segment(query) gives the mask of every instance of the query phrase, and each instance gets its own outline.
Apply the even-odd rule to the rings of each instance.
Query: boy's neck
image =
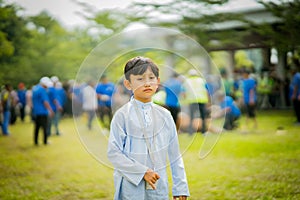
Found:
[[[143,104],[152,103],[152,99],[143,101],[144,100],[137,99],[133,96],[132,98],[136,101],[140,103],[145,103]]]

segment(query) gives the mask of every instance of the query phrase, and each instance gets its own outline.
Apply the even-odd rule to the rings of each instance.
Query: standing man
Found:
[[[56,135],[61,135],[61,133],[59,129],[59,124],[64,111],[65,103],[67,98],[65,89],[62,87],[62,83],[58,81],[58,82],[55,83],[55,87],[57,95],[57,99],[58,103],[56,103],[60,106],[55,114],[54,121],[54,125],[56,133]]]
[[[297,71],[297,69],[292,69],[292,80],[291,84],[292,88],[292,94],[291,98],[293,103],[293,105],[297,120],[295,123],[295,125],[300,125],[300,72]]]
[[[178,114],[180,111],[180,107],[179,100],[180,96],[183,91],[183,89],[182,82],[179,80],[178,75],[177,73],[174,73],[171,78],[166,81],[164,85],[165,93],[166,91],[165,107],[170,111],[175,124],[178,131],[180,125],[178,120],[177,119]]]
[[[92,128],[92,123],[96,113],[97,109],[97,95],[94,87],[94,83],[93,81],[89,81],[87,85],[83,88],[82,92],[83,102],[83,108],[84,112],[86,112],[88,116],[88,121],[87,125],[89,130],[93,129]]]
[[[96,88],[96,91],[98,99],[98,110],[100,119],[103,125],[105,125],[105,116],[109,117],[108,118],[108,128],[112,118],[112,107],[111,109],[112,102],[112,98],[114,91],[115,87],[113,83],[109,81],[106,75],[105,74],[101,76],[100,83],[99,83]]]
[[[186,100],[189,104],[190,116],[190,121],[189,134],[194,134],[192,133],[196,130],[195,129],[193,125],[193,120],[196,118],[201,117],[201,123],[202,121],[201,130],[202,134],[204,134],[207,130],[206,123],[207,111],[206,107],[209,102],[209,95],[206,82],[203,78],[199,77],[196,70],[195,69],[191,69],[190,71],[189,69],[189,76],[191,76],[186,79],[185,87],[186,91]]]
[[[256,93],[256,81],[252,78],[249,77],[250,71],[246,69],[243,72],[243,92],[244,104],[246,108],[247,114],[246,123],[248,126],[248,121],[250,118],[253,122],[253,128],[255,129],[257,128],[256,113],[256,102],[257,98]]]
[[[50,78],[51,82],[51,86],[48,89],[48,93],[50,104],[51,107],[54,113],[54,116],[49,118],[48,129],[48,136],[51,136],[52,133],[51,132],[52,125],[55,125],[56,130],[56,135],[58,135],[60,134],[58,128],[58,116],[62,111],[62,107],[58,100],[58,93],[56,87],[55,87],[59,79],[55,76],[54,76]]]
[[[20,117],[22,122],[24,122],[25,116],[26,99],[26,93],[27,91],[25,87],[24,83],[21,82],[20,84],[19,82],[18,89],[17,93],[19,101]]]
[[[49,102],[49,98],[47,92],[47,87],[48,87],[52,84],[51,80],[47,77],[44,77],[40,79],[40,83],[33,88],[32,97],[33,109],[33,113],[35,117],[34,140],[34,144],[38,146],[38,135],[40,127],[42,127],[44,136],[44,140],[43,141],[44,145],[48,144],[47,138],[48,138],[47,130],[48,124],[48,116],[52,117],[54,114]]]

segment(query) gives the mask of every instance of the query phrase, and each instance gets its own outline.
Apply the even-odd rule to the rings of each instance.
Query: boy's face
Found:
[[[134,98],[144,103],[149,102],[152,100],[152,97],[155,93],[157,89],[160,82],[160,79],[156,77],[149,67],[145,72],[144,74],[140,75],[135,75],[131,74],[130,76],[130,80],[124,80],[124,84],[127,89],[132,90],[134,94]]]

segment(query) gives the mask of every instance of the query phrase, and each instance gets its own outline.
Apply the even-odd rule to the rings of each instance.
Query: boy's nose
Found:
[[[151,81],[146,81],[144,85],[145,87],[149,87],[151,85],[150,82]]]

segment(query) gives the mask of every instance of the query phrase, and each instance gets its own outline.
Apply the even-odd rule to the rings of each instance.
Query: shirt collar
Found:
[[[147,110],[151,108],[153,104],[152,100],[151,102],[144,103],[138,100],[137,100],[133,97],[131,97],[131,101],[135,101],[137,103],[138,107],[144,110]]]

